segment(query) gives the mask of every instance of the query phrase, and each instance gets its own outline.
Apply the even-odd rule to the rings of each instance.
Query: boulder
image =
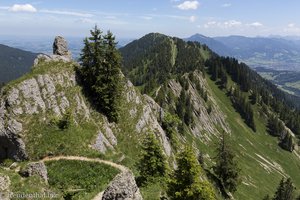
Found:
[[[141,200],[143,199],[137,186],[135,181],[134,176],[131,171],[126,171],[117,175],[109,185],[107,189],[103,192],[102,200]]]
[[[11,184],[10,178],[6,175],[0,174],[0,199],[3,200],[7,200],[11,199],[9,197],[9,192],[10,194],[9,188]]]
[[[21,170],[20,174],[25,177],[29,177],[35,175],[36,175],[40,176],[47,184],[48,180],[48,176],[46,167],[44,163],[42,162],[33,162],[35,163],[30,163],[24,168],[26,169]]]
[[[63,56],[67,57],[71,59],[71,53],[68,49],[68,45],[66,40],[62,37],[60,36],[56,36],[53,44],[53,54],[56,55]]]
[[[0,174],[0,192],[8,191],[11,183],[10,180],[11,179],[7,176],[2,174]]]

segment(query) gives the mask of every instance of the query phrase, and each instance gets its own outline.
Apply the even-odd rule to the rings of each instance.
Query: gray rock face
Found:
[[[43,62],[58,61],[66,62],[70,62],[72,61],[71,57],[67,56],[53,55],[39,54],[35,60],[34,59],[34,63],[33,67],[36,67],[39,63]]]
[[[102,199],[103,200],[141,200],[143,199],[137,186],[133,175],[130,171],[126,171],[121,173],[115,177],[108,187],[104,192]]]
[[[61,70],[63,71],[58,74],[41,74],[25,80],[15,85],[10,89],[5,92],[5,94],[1,94],[0,101],[0,160],[8,158],[13,159],[18,161],[26,159],[28,157],[26,153],[25,144],[23,140],[26,124],[27,122],[21,118],[25,115],[29,118],[34,115],[38,115],[40,119],[47,119],[47,113],[52,113],[60,117],[70,106],[74,106],[76,108],[75,115],[82,119],[82,114],[85,118],[89,118],[90,112],[82,96],[79,91],[72,96],[66,94],[71,87],[76,87],[75,73]]]
[[[102,123],[103,131],[99,131],[97,136],[95,144],[94,143],[93,148],[97,150],[102,153],[104,153],[108,150],[106,149],[114,149],[114,145],[115,147],[117,144],[117,139],[114,134],[111,128],[109,127],[113,126],[113,125],[109,123],[105,118],[103,125]]]
[[[60,36],[56,36],[53,44],[53,54],[56,55],[63,56],[67,57],[71,59],[71,54],[69,50],[68,51],[68,46],[67,42],[64,38]]]
[[[25,169],[20,172],[22,176],[29,177],[34,175],[38,175],[39,176],[46,182],[48,182],[48,176],[46,167],[44,163],[42,162],[37,162],[33,163],[29,163],[25,168]]]
[[[192,128],[192,132],[195,136],[200,138],[203,142],[207,142],[212,140],[212,136],[220,137],[219,130],[215,127],[220,127],[228,133],[230,133],[230,129],[228,124],[226,122],[226,115],[222,112],[214,98],[208,92],[208,97],[212,110],[209,114],[207,110],[208,105],[201,96],[200,97],[194,85],[189,81],[189,87],[188,92],[191,96],[191,102],[193,105],[194,111],[193,109],[193,114],[195,122],[195,126]],[[171,90],[174,95],[178,97],[182,89],[181,85],[174,80],[169,80],[168,86]],[[195,78],[199,83],[202,88],[209,88],[208,84],[206,80],[202,75],[201,71],[195,71],[193,74]],[[188,80],[188,75],[183,76]]]

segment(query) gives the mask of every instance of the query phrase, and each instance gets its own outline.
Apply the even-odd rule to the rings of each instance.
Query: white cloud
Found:
[[[235,20],[230,20],[228,21],[220,22],[214,21],[210,21],[204,24],[204,28],[219,28],[226,29],[236,27],[242,26],[243,25],[242,22]]]
[[[217,26],[219,24],[221,24],[215,21],[210,21],[204,24],[204,28],[209,28]]]
[[[195,22],[196,20],[196,16],[192,16],[189,18],[190,22]]]
[[[68,11],[52,10],[42,10],[39,12],[44,13],[51,14],[66,15],[81,17],[88,18],[95,16],[89,13],[85,13],[77,12]]]
[[[296,23],[289,23],[285,29],[284,27],[284,32],[288,33],[289,34],[300,34],[300,27],[295,24]]]
[[[227,8],[227,7],[231,7],[231,4],[230,3],[229,3],[222,4],[222,7]]]
[[[291,24],[288,24],[288,28],[295,28],[297,26],[293,23],[289,23]]]
[[[243,24],[239,21],[233,20],[228,20],[230,21],[226,21],[223,23],[226,28],[229,28],[239,26]]]
[[[198,1],[185,1],[181,4],[177,5],[177,9],[178,8],[182,10],[196,10],[200,4],[199,3]]]
[[[37,12],[37,9],[30,4],[14,4],[13,6],[8,8],[9,11],[16,12]]]
[[[256,27],[261,27],[264,25],[262,23],[258,22],[254,22],[246,25],[249,25],[247,26]]]

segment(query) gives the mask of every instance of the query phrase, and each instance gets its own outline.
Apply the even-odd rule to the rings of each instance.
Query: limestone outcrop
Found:
[[[72,56],[71,51],[69,51],[67,42],[64,38],[60,36],[56,36],[53,45],[53,55],[41,54],[40,53],[34,61],[34,67],[38,65],[41,62],[60,61],[65,62],[71,62],[72,60]]]
[[[102,198],[102,200],[118,200],[116,199],[125,200],[141,200],[143,199],[137,186],[135,181],[134,176],[131,171],[125,171],[116,176],[105,191],[104,192]]]
[[[61,36],[56,36],[53,44],[53,54],[55,55],[64,56],[70,59],[72,59],[71,52],[69,51],[67,41]]]

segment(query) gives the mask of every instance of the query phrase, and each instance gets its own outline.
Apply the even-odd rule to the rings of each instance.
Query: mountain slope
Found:
[[[184,39],[186,41],[193,41],[201,43],[199,44],[204,44],[208,46],[209,48],[215,52],[220,55],[227,56],[231,56],[232,54],[232,49],[228,46],[227,46],[220,41],[217,40],[213,38],[204,36],[205,35],[198,34],[194,34],[196,35],[193,35],[188,38]]]
[[[29,71],[31,66],[33,65],[33,62],[37,55],[37,54],[31,52],[25,51],[18,49],[9,47],[5,45],[0,45],[0,83],[3,82],[7,82],[14,79],[18,78]]]
[[[181,43],[184,45],[178,45],[182,40],[160,35],[158,40],[157,34],[148,34],[142,38],[120,49],[121,52],[124,57],[124,70],[130,79],[145,92],[151,95],[165,110],[178,116],[182,121],[184,128],[177,129],[177,135],[172,137],[174,141],[170,140],[174,148],[178,143],[192,145],[205,155],[205,161],[207,169],[211,169],[213,162],[212,158],[215,156],[214,143],[219,140],[220,135],[223,130],[230,134],[231,142],[237,156],[240,167],[242,171],[241,183],[237,192],[233,195],[237,199],[259,199],[268,194],[273,194],[276,187],[282,177],[291,176],[296,186],[300,187],[300,179],[296,175],[299,171],[300,160],[298,156],[299,152],[297,150],[292,153],[286,151],[279,147],[277,139],[269,135],[267,131],[267,112],[262,110],[265,106],[263,102],[250,106],[254,111],[254,121],[256,125],[256,132],[249,128],[240,115],[234,107],[230,96],[228,96],[227,90],[231,87],[240,87],[239,83],[233,81],[227,72],[225,73],[228,80],[227,89],[220,87],[219,81],[212,81],[206,71],[208,67],[205,62],[209,59],[215,60],[217,69],[225,64],[217,61],[214,53],[202,46],[191,43]],[[191,105],[192,109],[192,120],[186,120],[185,117],[181,118],[181,112],[178,107],[182,101],[181,94],[183,90],[187,98],[186,105]],[[172,52],[183,52],[183,48],[189,48],[189,52],[194,52],[194,54],[189,54],[185,52],[181,55],[177,54],[171,59],[166,59],[167,63],[152,62],[160,55],[170,55],[166,58],[171,58]],[[189,60],[198,59],[198,65],[189,68],[185,65],[189,62],[183,63],[179,61],[186,56]],[[164,73],[164,78],[159,80],[159,75],[154,75],[147,77],[139,76],[139,72],[147,73],[156,71]],[[239,73],[244,73],[245,77],[249,75],[251,81],[255,82],[258,80],[255,74],[250,73],[250,69],[243,67],[248,70]],[[161,48],[160,45],[171,48],[172,44],[176,44],[171,52]],[[143,90],[144,86],[151,83],[152,86],[150,90]],[[247,97],[252,91],[244,92]],[[271,108],[267,108],[268,112],[273,112]],[[168,66],[172,66],[171,70],[167,71]],[[189,107],[184,107],[184,110],[189,110]],[[140,55],[135,57],[136,51]],[[175,65],[171,63],[180,63],[181,64]],[[147,41],[152,45],[147,45]],[[133,80],[140,80],[136,82]]]
[[[115,175],[109,168],[106,172],[95,173],[89,165],[81,164],[80,170],[70,163],[61,162],[47,165],[51,168],[50,179],[63,183],[63,188],[53,185],[45,185],[35,176],[27,178],[20,177],[18,170],[29,163],[51,156],[58,157],[81,156],[91,160],[98,158],[125,166],[138,176],[139,172],[136,164],[139,160],[141,149],[141,142],[147,134],[154,133],[167,158],[166,161],[172,171],[176,166],[175,157],[184,145],[192,146],[197,155],[203,155],[203,167],[206,174],[201,178],[214,184],[217,199],[223,199],[224,192],[214,177],[212,168],[216,154],[216,145],[222,133],[228,135],[241,170],[241,182],[233,196],[237,199],[259,199],[268,194],[272,194],[282,176],[290,176],[297,187],[300,186],[299,172],[300,160],[297,149],[290,153],[278,146],[278,139],[269,135],[267,131],[268,114],[277,114],[269,104],[265,104],[261,95],[251,107],[256,127],[256,133],[249,127],[233,104],[230,88],[239,89],[245,88],[225,69],[225,60],[219,57],[205,46],[156,33],[151,33],[135,41],[120,49],[123,56],[124,72],[132,81],[134,85],[124,77],[121,83],[124,87],[120,100],[120,119],[118,123],[109,123],[106,116],[94,109],[93,104],[85,94],[76,73],[77,63],[57,59],[39,60],[38,64],[31,69],[30,73],[8,84],[3,88],[0,98],[0,158],[2,162],[0,169],[0,177],[5,176],[12,183],[5,188],[12,192],[19,192],[18,182],[34,191],[46,189],[73,196],[74,189],[82,199],[85,192],[76,187],[68,187],[69,183],[78,183],[66,180],[78,173],[75,181],[81,181],[80,186],[86,186],[90,195],[100,193],[93,186],[99,182],[107,187],[107,178]],[[144,199],[159,199],[166,194],[166,188],[160,185],[162,180],[155,180],[148,185],[140,188]],[[233,60],[231,64],[232,72],[241,68],[238,79],[250,82],[260,80],[245,66]],[[224,87],[219,77],[212,82],[210,64],[215,65],[217,70],[226,74],[228,86]],[[248,89],[242,93],[247,97],[254,91],[251,84]],[[20,161],[12,166],[7,158]],[[277,96],[272,97],[267,93],[268,101],[277,100]],[[282,103],[281,107],[287,109],[286,113],[290,112],[289,107]],[[135,192],[137,188],[133,181],[133,186]],[[60,168],[66,169],[61,174]],[[35,181],[42,184],[31,184]]]
[[[0,156],[1,162],[11,159],[19,161],[28,160],[32,162],[48,156],[72,156],[101,157],[133,168],[139,153],[138,149],[141,141],[149,131],[156,133],[157,137],[161,143],[166,155],[172,157],[172,151],[164,131],[158,122],[160,107],[149,97],[138,93],[130,82],[124,79],[124,91],[120,100],[121,104],[120,120],[119,124],[109,123],[105,116],[93,109],[93,106],[85,96],[82,88],[76,76],[75,70],[78,64],[71,62],[59,61],[57,55],[54,60],[49,59],[47,60],[40,59],[37,65],[32,68],[31,72],[14,81],[10,82],[3,89],[0,99]],[[0,172],[8,175],[12,181],[17,180],[18,174],[14,174],[14,170],[3,173],[0,166]],[[68,123],[68,128],[61,129],[61,123]],[[15,187],[11,187],[10,192],[18,192]],[[25,164],[21,161],[17,166]],[[93,181],[93,177],[89,177],[90,181]],[[24,184],[30,188],[33,186]],[[12,185],[18,184],[13,181]],[[90,184],[86,187],[92,187]],[[69,188],[63,188],[65,191]]]

